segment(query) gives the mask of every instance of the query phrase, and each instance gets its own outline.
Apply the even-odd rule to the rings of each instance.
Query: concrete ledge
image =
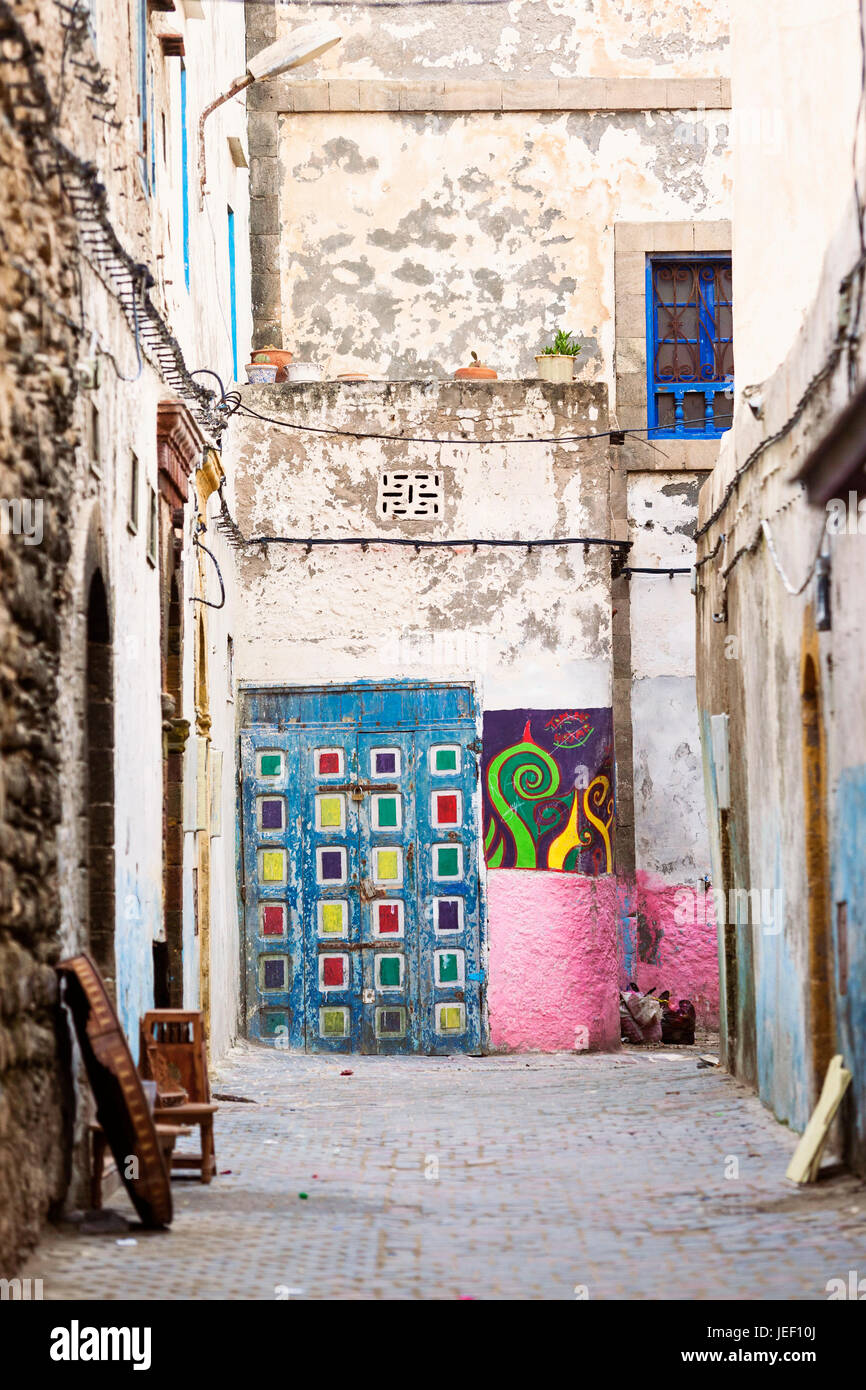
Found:
[[[283,112],[380,112],[567,111],[722,110],[730,108],[730,82],[722,78],[676,79],[626,77],[611,79],[585,78],[505,81],[389,81],[341,80],[300,81],[284,78],[255,85],[248,94],[249,110]]]

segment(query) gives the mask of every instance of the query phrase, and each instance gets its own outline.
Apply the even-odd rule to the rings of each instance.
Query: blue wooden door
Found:
[[[386,1053],[446,1053],[478,1049],[482,1035],[483,974],[480,951],[480,896],[478,872],[478,745],[472,692],[467,687],[394,684],[317,690],[245,692],[241,740],[243,849],[242,894],[244,902],[248,1032],[251,1037],[315,1051]]]

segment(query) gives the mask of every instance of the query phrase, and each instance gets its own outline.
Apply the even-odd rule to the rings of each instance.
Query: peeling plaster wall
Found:
[[[246,550],[240,562],[242,615],[237,650],[239,678],[252,681],[318,682],[422,676],[432,679],[472,679],[480,683],[487,708],[541,707],[571,702],[610,705],[609,559],[605,549],[564,548],[421,552],[405,548],[321,548],[308,556],[296,546]],[[608,467],[605,441],[568,445],[427,446],[298,435],[248,419],[238,422],[237,478],[239,522],[245,535],[394,535],[495,537],[608,534]],[[265,414],[357,430],[498,437],[582,433],[607,427],[604,386],[544,387],[497,383],[405,383],[384,386],[289,386],[245,390],[243,399]],[[378,476],[388,467],[440,469],[444,480],[445,508],[442,523],[380,521],[376,511]]]
[[[345,5],[336,17],[345,38],[309,71],[252,89],[250,104],[254,342],[279,343],[334,374],[353,369],[388,379],[388,386],[251,392],[264,413],[366,429],[450,431],[456,418],[474,432],[551,433],[572,419],[536,381],[534,356],[558,326],[574,331],[582,343],[577,379],[614,397],[615,302],[628,309],[643,299],[643,254],[631,256],[614,284],[614,224],[666,225],[678,251],[695,248],[695,222],[719,228],[728,215],[727,8],[723,5],[562,3],[517,0],[505,9],[476,6],[402,14]],[[241,573],[250,597],[238,651],[239,675],[252,681],[334,681],[400,677],[475,679],[486,710],[612,704],[610,571],[578,552],[467,554],[317,551],[306,557],[271,550],[245,552]],[[443,529],[454,535],[464,517],[475,534],[625,534],[626,518],[645,496],[611,498],[603,446],[581,444],[577,472],[559,447],[444,449],[432,460],[425,446],[295,439],[246,422],[238,493],[243,531],[314,534],[378,532],[371,479],[378,466],[440,466],[449,492]],[[661,652],[642,648],[628,680],[635,703],[634,773],[641,778],[635,828],[641,888],[631,879],[622,891],[641,895],[670,941],[669,987],[694,996],[706,1022],[713,1019],[713,971],[673,922],[671,893],[706,872],[694,706],[692,599],[664,622],[665,591],[635,584],[632,634],[639,648],[644,629],[665,634]],[[248,54],[319,13],[307,5],[247,5]],[[696,506],[695,474],[670,475],[635,485],[659,503],[676,554],[688,504],[675,491],[685,483]],[[504,380],[485,390],[445,384],[475,350]],[[664,804],[672,752],[680,774],[675,815]],[[638,340],[645,328],[634,312],[616,326],[621,340]],[[669,749],[662,734],[672,717],[685,733]]]
[[[580,378],[612,381],[614,344],[613,221],[714,219],[726,214],[729,192],[725,143],[725,113],[653,112],[513,112],[293,115],[282,117],[280,143],[282,230],[258,251],[257,272],[281,274],[283,343],[299,358],[330,362],[332,372],[356,368],[391,378],[449,375],[475,351],[504,377],[535,376],[534,356],[560,325],[575,332],[584,346],[578,362]],[[700,139],[702,121],[723,132],[707,144]]]
[[[319,548],[250,545],[240,554],[237,672],[240,681],[289,685],[400,678],[474,681],[484,711],[609,706],[612,700],[609,553],[572,549],[423,551],[375,546]],[[574,1028],[586,1025],[591,1046],[615,1046],[619,1038],[615,996],[617,952],[630,952],[643,979],[694,999],[702,1022],[713,1023],[717,1009],[714,927],[677,922],[678,889],[694,894],[694,879],[706,872],[700,776],[694,708],[691,597],[686,579],[647,578],[636,586],[636,685],[646,692],[634,752],[645,774],[638,819],[641,853],[638,882],[512,870],[490,870],[490,1027],[493,1046],[522,1048],[574,1047]],[[237,480],[237,517],[244,535],[537,537],[610,534],[608,449],[604,443],[440,445],[328,438],[238,415],[234,424],[230,470]],[[492,438],[569,434],[606,428],[605,392],[599,383],[557,387],[520,383],[401,382],[348,386],[333,384],[244,389],[244,403],[271,418],[355,431]],[[628,507],[644,532],[649,502],[658,526],[658,543],[635,535],[637,563],[679,562],[693,547],[689,519],[696,479],[681,473],[633,475]],[[377,476],[388,467],[439,467],[446,484],[442,522],[391,522],[377,517]],[[671,700],[680,752],[676,816],[670,814]],[[544,951],[530,950],[529,921],[545,922]],[[665,656],[639,639],[645,626],[664,636]],[[671,614],[671,583],[681,607]]]
[[[377,16],[369,6],[344,4],[334,18],[343,32],[343,42],[320,61],[321,71],[342,77],[380,77],[427,78],[451,72],[478,79],[506,74],[515,78],[588,75],[605,77],[666,75],[688,77],[727,72],[729,7],[725,0],[686,3],[682,0],[634,0],[625,7],[620,0],[517,0],[504,7],[462,6],[455,0],[444,23],[442,11],[417,9],[403,16],[391,9]],[[279,33],[321,16],[321,10],[301,3],[279,5]]]

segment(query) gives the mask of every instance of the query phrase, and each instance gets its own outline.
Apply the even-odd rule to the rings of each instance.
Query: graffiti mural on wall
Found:
[[[609,708],[561,709],[545,711],[509,710],[484,713],[483,754],[484,842],[487,867],[548,870],[596,875],[613,871],[614,784],[612,742],[612,713]]]

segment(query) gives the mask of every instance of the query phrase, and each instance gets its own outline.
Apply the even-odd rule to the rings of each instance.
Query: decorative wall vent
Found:
[[[378,513],[381,518],[434,519],[442,516],[444,504],[441,473],[432,471],[419,472],[389,471],[379,476]]]

